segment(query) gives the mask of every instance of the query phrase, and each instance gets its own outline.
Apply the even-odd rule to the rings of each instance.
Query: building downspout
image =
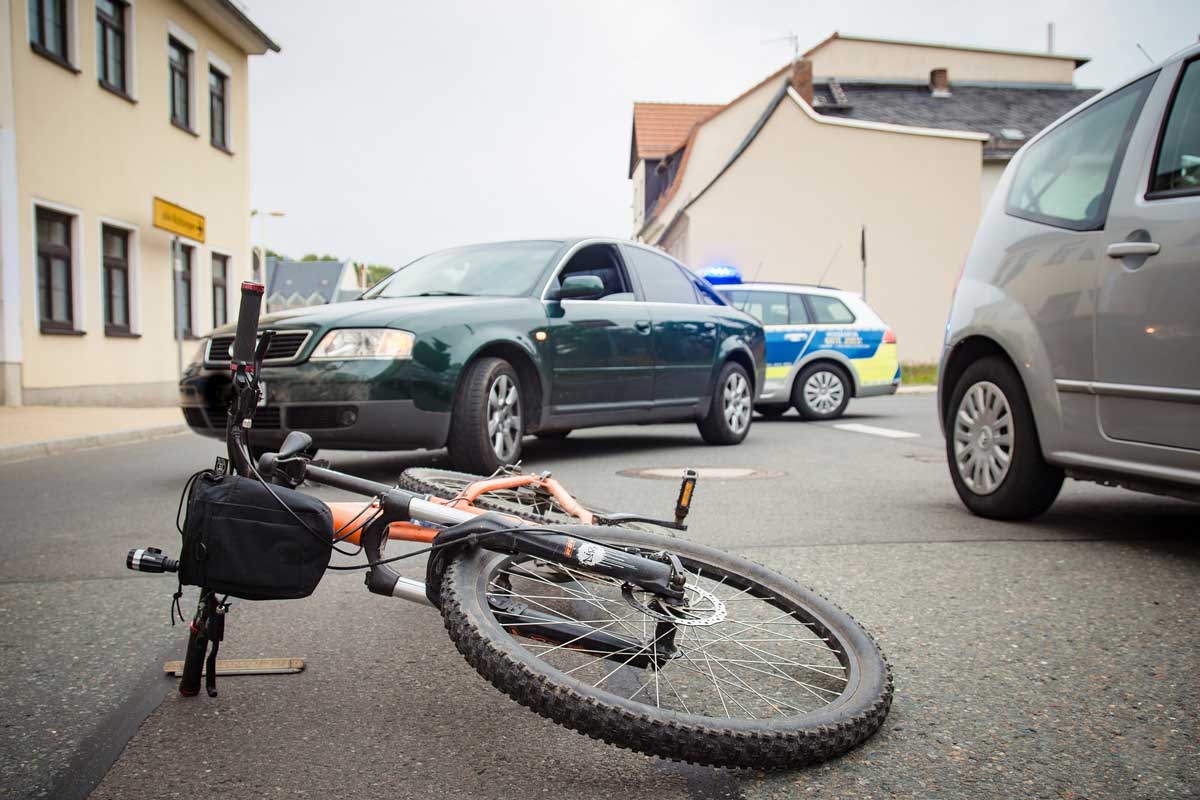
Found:
[[[19,196],[16,145],[16,129],[11,26],[13,12],[11,0],[0,0],[0,405],[17,406],[22,404],[22,298],[18,202]]]

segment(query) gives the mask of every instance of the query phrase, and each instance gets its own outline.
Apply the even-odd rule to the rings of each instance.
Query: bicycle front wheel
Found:
[[[843,611],[815,593],[766,568],[698,544],[620,528],[572,526],[571,531],[603,546],[643,553],[670,551],[679,557],[687,573],[687,607],[674,629],[674,656],[661,661],[652,656],[666,629],[650,604],[612,579],[575,568],[476,549],[456,557],[445,574],[441,595],[444,623],[458,649],[483,677],[518,702],[568,728],[633,750],[670,759],[724,767],[789,768],[815,763],[843,753],[869,738],[882,724],[893,696],[890,669],[870,635]],[[581,644],[581,631],[628,644],[599,650]],[[571,637],[544,635],[557,624]]]

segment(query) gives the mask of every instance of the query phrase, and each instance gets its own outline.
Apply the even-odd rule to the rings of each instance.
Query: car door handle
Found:
[[[1122,258],[1130,256],[1150,256],[1158,254],[1162,248],[1158,243],[1146,241],[1123,241],[1108,245],[1106,252],[1110,258]]]
[[[638,320],[633,324],[636,330],[641,333],[649,333],[651,329],[651,322],[648,320]]]

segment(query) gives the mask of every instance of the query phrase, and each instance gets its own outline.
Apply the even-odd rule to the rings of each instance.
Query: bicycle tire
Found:
[[[414,467],[404,471],[399,478],[399,487],[421,494],[431,495],[446,500],[456,499],[467,484],[488,479],[484,476],[458,471]],[[516,517],[539,524],[578,524],[580,519],[571,515],[552,497],[539,498],[550,511],[541,513],[533,506],[524,505],[517,500],[506,500],[501,493],[484,493],[471,504],[479,508]],[[626,527],[653,532],[662,532],[669,536],[673,535],[660,527],[647,523],[625,523]],[[581,505],[596,514],[604,514],[609,512],[581,501]]]
[[[757,564],[690,542],[616,528],[572,526],[571,531],[607,545],[674,552],[688,569],[711,569],[727,589],[744,583],[752,593],[748,599],[760,599],[757,590],[811,620],[809,629],[840,645],[845,661],[842,693],[835,700],[812,712],[756,721],[694,713],[683,700],[693,696],[674,688],[684,711],[662,707],[658,675],[675,668],[691,670],[676,659],[654,673],[655,703],[636,701],[651,679],[634,692],[590,686],[526,648],[552,647],[510,634],[494,616],[486,599],[496,574],[518,577],[528,568],[514,557],[478,549],[466,551],[455,558],[445,573],[441,597],[444,623],[458,650],[484,678],[517,702],[565,727],[618,746],[667,759],[712,766],[776,769],[801,767],[826,760],[858,746],[877,731],[889,711],[893,690],[889,666],[873,639],[853,618],[821,596]],[[593,657],[566,648],[559,653],[564,659]],[[714,646],[696,638],[692,654]],[[777,694],[770,702],[787,705]],[[714,671],[713,686],[721,687]],[[604,669],[613,663],[605,657]]]

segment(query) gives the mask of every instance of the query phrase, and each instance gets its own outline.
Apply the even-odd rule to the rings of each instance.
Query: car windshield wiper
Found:
[[[403,295],[403,297],[419,297],[442,296],[477,296],[471,293],[437,290],[431,290],[411,295]]]

